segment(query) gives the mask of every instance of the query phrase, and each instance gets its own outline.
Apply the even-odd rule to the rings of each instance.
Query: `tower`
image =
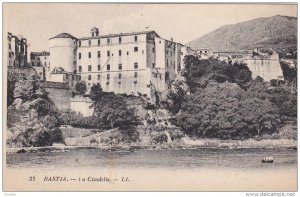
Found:
[[[67,33],[61,33],[49,39],[50,51],[50,63],[51,61],[50,68],[50,72],[51,72],[56,68],[62,68],[65,72],[72,73],[76,70],[76,53],[77,38]]]

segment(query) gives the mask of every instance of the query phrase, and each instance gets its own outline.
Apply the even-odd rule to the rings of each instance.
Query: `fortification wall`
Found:
[[[257,77],[258,76],[262,77],[265,81],[269,81],[272,79],[283,79],[283,73],[280,64],[278,56],[278,54],[277,53],[272,55],[267,58],[246,58],[244,61],[247,65],[252,73],[252,77],[253,79]]]
[[[41,83],[41,87],[42,87],[49,93],[49,97],[54,103],[59,110],[64,110],[69,109],[71,108],[70,99],[72,96],[72,91],[68,86],[68,85],[64,83],[54,82],[45,82]]]

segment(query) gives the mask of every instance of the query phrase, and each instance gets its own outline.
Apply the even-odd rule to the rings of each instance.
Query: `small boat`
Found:
[[[292,147],[290,148],[287,149],[291,151],[297,150],[297,147]]]
[[[17,153],[26,153],[26,150],[25,149],[21,149],[16,152]]]
[[[267,156],[269,157],[265,157],[262,159],[262,163],[273,163],[274,162],[274,158],[271,156]]]

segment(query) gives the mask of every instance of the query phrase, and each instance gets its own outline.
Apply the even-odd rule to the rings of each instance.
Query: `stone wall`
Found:
[[[49,93],[48,95],[49,97],[54,103],[59,110],[63,110],[70,109],[70,99],[72,96],[72,91],[68,86],[68,85],[64,83],[54,82],[45,82],[41,83],[41,87],[42,87]]]

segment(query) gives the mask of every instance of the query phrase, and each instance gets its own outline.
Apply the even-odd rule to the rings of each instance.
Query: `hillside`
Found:
[[[189,42],[190,46],[194,49],[203,48],[211,48],[215,51],[242,50],[249,50],[253,49],[257,47],[269,48],[273,48],[276,50],[282,48],[296,49],[297,41],[297,18],[293,17],[283,16],[278,15],[272,17],[260,18],[248,21],[230,25],[226,25],[219,28],[201,37]]]

